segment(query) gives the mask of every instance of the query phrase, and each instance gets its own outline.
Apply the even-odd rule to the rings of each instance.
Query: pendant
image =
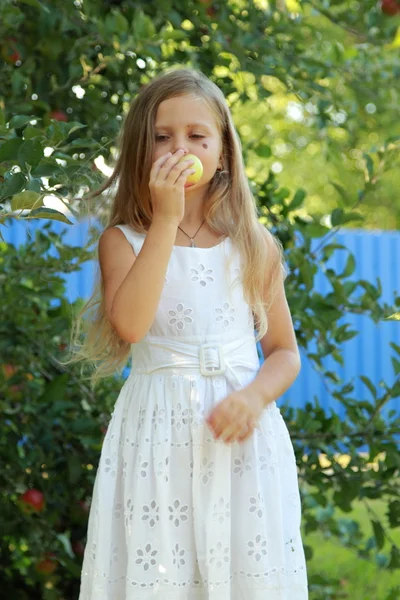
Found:
[[[191,247],[196,247],[193,239],[191,239]]]

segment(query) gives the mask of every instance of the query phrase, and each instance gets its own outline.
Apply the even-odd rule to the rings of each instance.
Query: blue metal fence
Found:
[[[400,323],[392,322],[381,322],[375,325],[368,317],[357,315],[345,315],[342,319],[343,323],[350,323],[351,328],[358,331],[359,335],[343,344],[344,367],[339,366],[329,356],[324,364],[345,382],[353,380],[355,387],[353,395],[360,400],[370,397],[367,389],[358,376],[367,375],[378,388],[381,380],[392,386],[395,378],[390,359],[394,352],[388,343],[394,342],[400,346]],[[381,280],[383,292],[382,300],[391,305],[400,288],[400,270],[397,263],[400,255],[400,232],[353,230],[345,230],[338,233],[333,241],[344,245],[354,254],[356,261],[356,270],[351,279],[364,279],[375,284],[377,276]],[[344,416],[344,407],[332,397],[326,386],[330,385],[313,367],[305,352],[301,350],[302,358],[302,370],[297,380],[278,402],[301,408],[308,401],[317,396],[322,407],[336,411],[340,416]],[[91,291],[97,266],[95,262],[87,262],[79,273],[65,275],[68,299],[72,301],[79,297],[88,297]],[[40,222],[9,221],[1,230],[4,240],[17,246],[25,241],[30,232],[41,226]],[[58,233],[62,230],[66,231],[64,239],[66,244],[82,246],[87,238],[88,225],[84,222],[71,227],[55,221],[51,229]],[[342,272],[348,255],[343,251],[337,251],[331,258],[329,264],[336,272]],[[323,273],[319,271],[315,283],[316,290],[323,294],[330,292],[330,284]],[[399,410],[399,399],[394,399],[386,406],[384,414],[391,409]]]

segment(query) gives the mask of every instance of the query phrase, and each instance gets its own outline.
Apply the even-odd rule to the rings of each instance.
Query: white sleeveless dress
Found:
[[[294,451],[286,425],[275,402],[267,406],[260,420],[260,426],[246,442],[227,444],[214,438],[204,419],[219,402],[231,392],[245,386],[253,380],[259,368],[252,313],[244,298],[240,277],[240,258],[230,239],[210,248],[173,247],[162,293],[153,325],[142,341],[132,345],[132,368],[116,402],[104,441],[94,486],[82,572],[79,600],[304,600],[308,599],[306,566],[300,530],[301,507]],[[128,226],[119,226],[138,256],[145,237]]]

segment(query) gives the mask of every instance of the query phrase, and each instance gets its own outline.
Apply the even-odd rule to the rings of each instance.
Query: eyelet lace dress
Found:
[[[266,407],[260,420],[260,426],[246,442],[226,444],[214,438],[204,419],[219,402],[234,390],[241,389],[253,380],[259,368],[252,313],[244,297],[240,276],[240,257],[229,237],[212,248],[173,247],[155,320],[146,336],[132,347],[132,368],[115,404],[103,444],[94,486],[81,579],[80,600],[304,600],[308,599],[306,566],[300,530],[301,507],[294,451],[286,425],[275,402]],[[145,237],[127,225],[119,226],[138,256]]]

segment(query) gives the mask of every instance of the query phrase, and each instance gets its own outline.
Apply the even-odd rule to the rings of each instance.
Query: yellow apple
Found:
[[[192,160],[195,162],[187,168],[191,169],[195,169],[195,173],[190,174],[187,178],[186,184],[194,184],[199,181],[203,174],[203,166],[199,158],[192,154],[188,154],[182,157],[178,162]]]

